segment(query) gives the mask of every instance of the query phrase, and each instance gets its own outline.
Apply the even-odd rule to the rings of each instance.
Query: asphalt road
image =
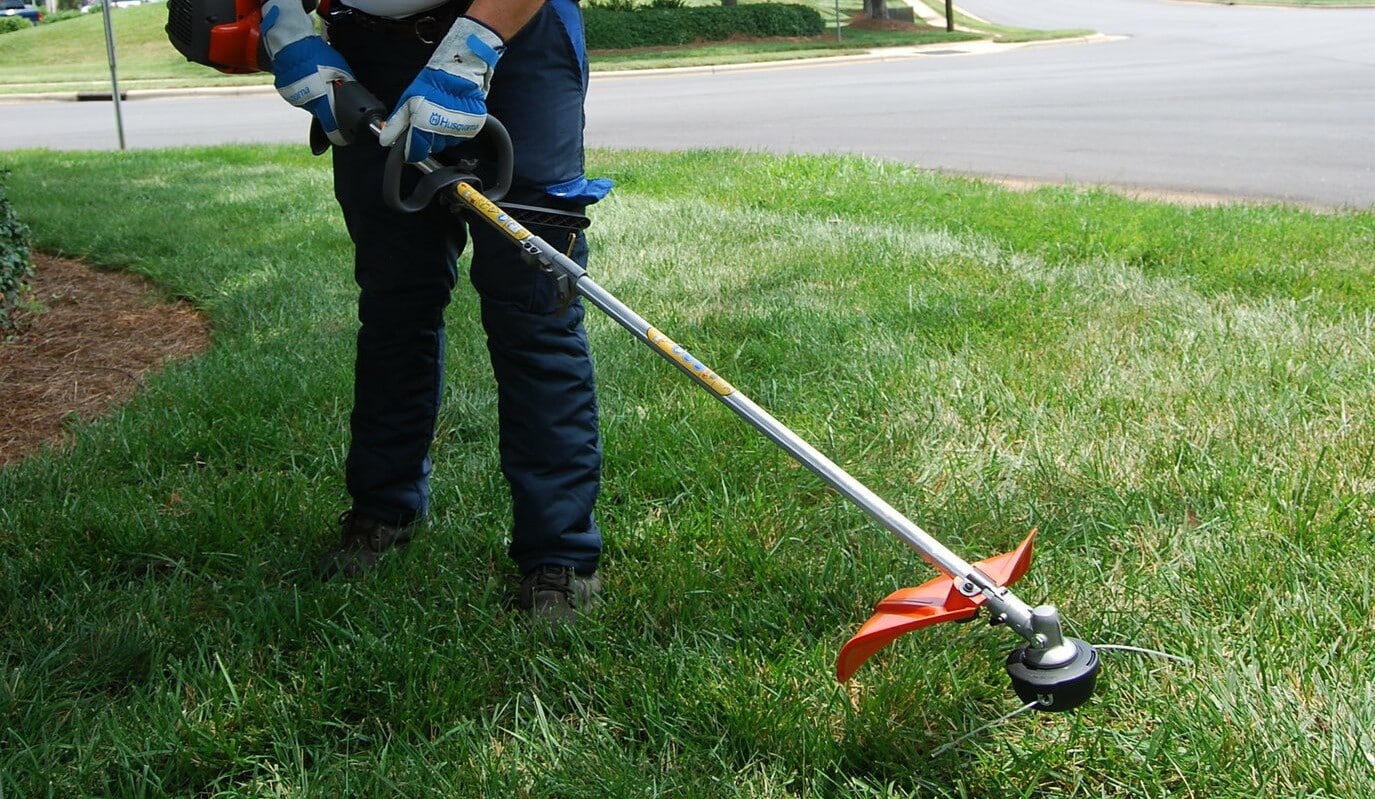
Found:
[[[589,141],[605,146],[668,148],[734,146],[772,151],[852,151],[951,171],[1006,177],[1113,184],[1160,190],[1275,198],[1367,208],[1375,204],[1375,9],[1287,9],[1176,3],[1157,0],[962,0],[958,5],[986,19],[1038,28],[1091,28],[1115,38],[1088,43],[1032,46],[986,54],[957,55],[958,45],[908,60],[740,73],[601,80],[589,100]]]
[[[1005,48],[950,45],[885,60],[859,60],[749,69],[594,76],[588,100],[588,144],[595,147],[665,149],[726,146],[769,152],[850,152],[902,161],[934,169],[995,177],[1117,185],[1158,191],[1266,198],[1361,208],[1375,207],[1375,10],[1247,7],[1144,0],[961,0],[960,7],[989,20],[1037,28],[1089,28],[1107,35],[1090,41]],[[136,99],[122,104],[128,147],[160,147],[188,144],[304,141],[305,116],[270,95]],[[114,148],[118,145],[110,102],[0,104],[0,150],[40,145],[66,149]]]

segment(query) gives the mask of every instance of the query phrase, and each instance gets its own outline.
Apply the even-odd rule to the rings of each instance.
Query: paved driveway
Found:
[[[1039,45],[991,53],[954,46],[904,60],[744,72],[594,80],[589,111],[589,142],[602,146],[665,148],[735,146],[771,151],[858,152],[945,170],[1003,177],[1114,184],[1157,190],[1276,198],[1365,208],[1375,205],[1375,9],[1301,9],[1248,7],[1142,0],[965,0],[959,5],[984,18],[1038,28],[1090,28],[1111,36],[1091,43]]]
[[[997,177],[1112,184],[1161,191],[1269,198],[1363,208],[1375,207],[1375,9],[1265,8],[1147,0],[961,0],[960,6],[991,20],[1039,28],[1089,28],[1109,35],[1089,42],[1005,48],[945,45],[887,60],[860,60],[738,70],[594,76],[589,99],[588,144],[621,148],[739,147],[772,152],[851,152],[904,161],[936,169]],[[304,141],[305,116],[270,93],[249,96],[140,99],[123,104],[128,146]],[[71,149],[116,148],[113,111],[108,103],[0,104],[0,150],[40,145]]]

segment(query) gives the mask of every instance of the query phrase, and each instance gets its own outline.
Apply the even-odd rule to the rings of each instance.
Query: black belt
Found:
[[[371,15],[340,3],[331,4],[326,20],[327,25],[343,27],[353,26],[384,35],[416,39],[425,44],[435,44],[445,36],[457,18],[467,10],[472,0],[457,0],[417,14],[402,18],[390,18]]]

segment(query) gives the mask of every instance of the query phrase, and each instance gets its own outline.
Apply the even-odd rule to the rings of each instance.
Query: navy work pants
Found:
[[[335,193],[355,248],[355,275],[360,292],[354,404],[345,477],[357,513],[402,525],[426,515],[429,495],[430,453],[442,391],[444,364],[444,312],[457,279],[456,262],[471,236],[473,251],[470,279],[480,297],[481,317],[497,385],[501,468],[512,492],[513,524],[510,554],[523,573],[542,565],[563,565],[585,574],[596,570],[602,542],[592,513],[599,487],[601,458],[593,373],[580,301],[561,309],[553,279],[520,260],[519,249],[481,221],[466,229],[461,219],[436,204],[411,215],[391,210],[383,203],[381,185],[386,153],[374,140],[334,148]],[[578,211],[605,193],[587,185],[583,160],[583,108],[587,77],[580,16],[572,0],[551,0],[510,43],[495,71],[487,108],[509,128],[515,150],[515,178],[509,201]],[[359,81],[390,109],[430,57],[433,46],[419,39],[340,23],[329,27],[330,42],[344,55]],[[570,240],[568,231],[532,227],[533,232],[560,247]],[[571,248],[574,261],[586,265],[587,246],[580,233]]]

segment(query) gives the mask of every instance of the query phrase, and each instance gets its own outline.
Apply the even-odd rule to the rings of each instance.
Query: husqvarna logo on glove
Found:
[[[481,126],[470,122],[452,119],[437,111],[436,111],[431,113],[428,122],[431,127],[451,131],[463,136],[468,137],[474,136]]]

